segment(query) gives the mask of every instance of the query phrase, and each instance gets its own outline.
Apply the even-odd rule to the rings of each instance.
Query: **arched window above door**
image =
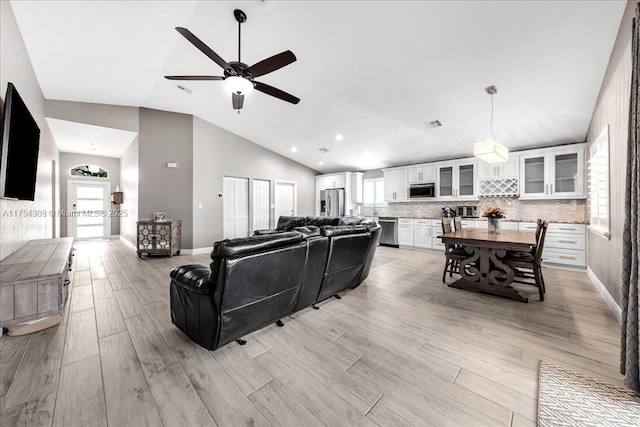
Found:
[[[70,175],[73,176],[101,178],[105,179],[109,177],[109,172],[99,166],[95,165],[76,165],[70,169]]]

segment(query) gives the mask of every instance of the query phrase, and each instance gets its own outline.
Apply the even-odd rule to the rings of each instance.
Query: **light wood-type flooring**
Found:
[[[344,293],[341,301],[333,298],[320,304],[320,310],[306,309],[284,319],[283,329],[273,325],[249,335],[245,347],[234,342],[212,353],[194,344],[170,323],[168,271],[175,266],[190,263],[208,263],[208,255],[139,259],[122,241],[77,244],[76,263],[63,321],[59,326],[27,336],[0,338],[0,424],[11,426],[37,425],[76,426],[270,426],[427,426],[535,426],[539,359],[543,359],[614,384],[623,385],[618,370],[619,326],[584,273],[546,268],[544,274],[547,286],[546,301],[539,303],[536,288],[530,288],[530,304],[446,287],[441,281],[443,254],[379,247],[370,277],[357,289]]]

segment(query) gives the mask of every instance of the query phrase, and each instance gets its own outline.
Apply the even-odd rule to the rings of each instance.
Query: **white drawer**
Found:
[[[543,263],[551,263],[568,265],[579,266],[583,267],[586,266],[586,251],[569,250],[565,249],[565,250],[552,248],[546,249],[546,244],[543,253]]]
[[[570,224],[554,223],[550,223],[547,230],[547,233],[563,233],[582,234],[586,234],[586,224]]]
[[[520,222],[518,228],[521,231],[536,231],[537,227],[537,223],[533,222]]]
[[[398,224],[401,225],[413,225],[414,223],[414,219],[408,218],[399,218],[398,220]]]
[[[581,250],[586,250],[586,235],[582,234],[558,233],[553,234],[547,232],[544,244],[545,248],[559,248]]]
[[[488,223],[487,221],[479,220],[475,220],[474,223],[474,228],[480,228],[487,229],[488,225],[486,224]]]
[[[432,244],[432,248],[435,249],[441,249],[443,252],[445,248],[445,245],[443,244],[441,239],[436,237],[433,237]]]
[[[474,228],[474,222],[476,221],[470,220],[461,220],[461,224],[463,228]]]
[[[429,219],[416,219],[415,218],[414,223],[416,226],[430,226],[432,225],[432,221]]]

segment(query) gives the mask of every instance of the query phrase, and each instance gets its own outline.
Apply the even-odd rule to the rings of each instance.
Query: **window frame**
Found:
[[[383,184],[383,191],[384,189],[384,178],[380,177],[381,178],[371,178],[363,180],[363,207],[371,208],[374,207],[383,207],[387,206],[387,202],[384,199],[384,191],[382,192],[383,198],[380,202],[376,200],[377,188],[379,184]],[[367,182],[374,182],[374,203],[368,203],[364,201],[365,186]]]
[[[609,125],[606,125],[595,140],[590,144],[589,149],[588,171],[587,175],[588,179],[588,202],[589,224],[588,229],[594,234],[609,241],[611,237],[610,228],[611,230],[610,175],[610,156]],[[603,219],[602,214],[599,210],[595,212],[593,210],[594,206],[598,208],[604,205],[604,210],[605,218]],[[606,179],[605,190],[602,189],[600,184],[603,178]]]

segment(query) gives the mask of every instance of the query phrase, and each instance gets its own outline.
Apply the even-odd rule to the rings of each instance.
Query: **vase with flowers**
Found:
[[[500,220],[505,217],[506,211],[502,208],[493,206],[495,207],[489,207],[484,211],[482,216],[488,218],[488,230],[489,234],[500,234]]]

